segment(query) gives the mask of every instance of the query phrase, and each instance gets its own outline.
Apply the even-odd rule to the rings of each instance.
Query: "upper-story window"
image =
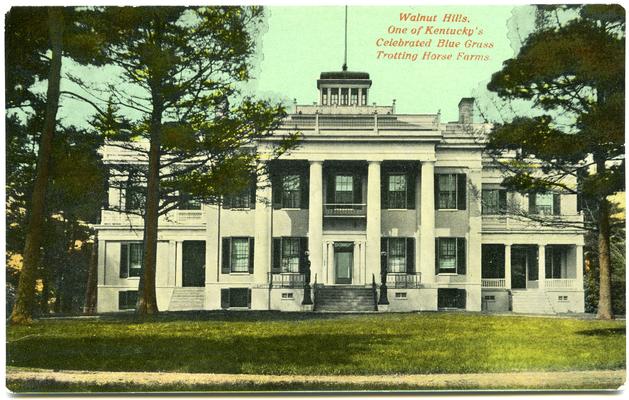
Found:
[[[120,278],[135,277],[139,277],[142,269],[143,259],[143,242],[121,242],[120,259]]]
[[[388,208],[395,209],[403,209],[407,208],[407,189],[408,191],[407,182],[407,176],[403,174],[393,174],[388,176]]]
[[[139,211],[143,209],[145,204],[144,200],[145,192],[145,187],[142,183],[141,179],[139,175],[135,173],[130,173],[126,182],[125,191],[125,196],[124,209],[130,211]]]
[[[529,213],[533,214],[552,215],[561,215],[560,206],[560,198],[561,200],[560,194],[556,193],[548,192],[542,193],[533,193],[529,194]]]
[[[282,207],[287,208],[300,208],[300,200],[301,184],[299,175],[286,175],[282,177]]]
[[[362,91],[361,101],[361,105],[363,105],[363,106],[367,104],[367,91],[368,90],[364,89]]]
[[[182,210],[201,210],[201,202],[197,199],[193,198],[191,194],[181,191],[180,190],[179,197],[179,201],[178,208]]]
[[[436,209],[442,209],[465,210],[467,201],[466,198],[466,174],[459,174],[449,173],[447,174],[437,174],[435,181]]]
[[[322,91],[321,101],[322,105],[327,105],[328,103],[328,98],[327,91],[328,90],[324,89]]]
[[[346,204],[353,203],[354,195],[353,196],[354,181],[354,177],[350,175],[336,175],[335,180],[335,202],[341,204]]]
[[[482,214],[489,215],[504,214],[507,209],[507,191],[504,189],[482,189]]]
[[[333,105],[338,105],[339,100],[338,89],[334,88],[331,90],[330,104]]]
[[[294,170],[287,166],[280,166],[272,177],[273,203],[273,208],[277,209],[286,208],[299,208],[304,209],[308,208],[309,185],[306,171],[299,170],[299,171]]]

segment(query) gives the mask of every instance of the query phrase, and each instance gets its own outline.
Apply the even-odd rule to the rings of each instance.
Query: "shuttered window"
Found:
[[[388,271],[394,273],[406,273],[406,238],[389,238],[388,265]]]
[[[460,238],[442,237],[436,239],[435,247],[436,251],[435,269],[437,274],[444,273],[453,273],[462,275],[466,274],[466,242],[465,238]]]
[[[299,175],[287,175],[282,177],[282,208],[299,208],[300,204],[301,184]]]
[[[353,190],[354,186],[353,181],[354,177],[350,175],[337,175],[335,178],[335,203],[344,204],[349,204],[353,203]]]
[[[281,262],[281,272],[285,273],[292,272],[299,272],[300,254],[300,238],[296,237],[292,237],[288,238],[283,238],[281,242],[282,249]]]
[[[120,261],[120,278],[135,277],[139,277],[141,273],[143,261],[143,242],[121,242]]]
[[[246,308],[251,308],[251,289],[247,288],[226,288],[221,290],[221,308],[227,309],[231,307]]]
[[[138,293],[137,289],[132,291],[120,291],[118,294],[119,310],[124,310],[135,309],[137,303]]]
[[[407,202],[407,176],[402,174],[388,175],[388,208],[393,209],[406,209],[407,207],[406,200]]]
[[[467,181],[466,174],[436,174],[435,185],[435,203],[436,209],[440,209],[465,210],[467,205]]]
[[[506,189],[482,189],[482,214],[487,215],[491,215],[502,214],[506,212],[507,208]]]
[[[222,260],[221,273],[225,274],[234,273],[247,273],[252,274],[254,266],[253,264],[254,258],[254,238],[248,237],[226,237],[222,239],[222,249],[221,254]]]

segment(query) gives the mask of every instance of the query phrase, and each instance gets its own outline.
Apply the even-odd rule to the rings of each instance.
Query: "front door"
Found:
[[[526,272],[527,260],[527,254],[526,249],[513,247],[512,249],[511,262],[511,281],[512,289],[525,289],[526,287],[527,276]]]
[[[334,255],[335,277],[335,284],[351,284],[352,282],[353,252],[354,246],[353,242],[336,242],[334,245]]]
[[[183,276],[182,281],[184,287],[201,287],[205,285],[205,241],[184,241],[182,247],[182,274]]]

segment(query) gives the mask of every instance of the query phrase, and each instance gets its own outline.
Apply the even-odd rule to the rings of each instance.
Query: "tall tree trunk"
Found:
[[[597,316],[598,319],[614,319],[612,304],[611,279],[610,244],[610,227],[609,202],[605,197],[600,203],[599,209],[598,222],[599,231],[598,236],[599,272],[599,296]]]
[[[88,273],[85,296],[85,302],[83,312],[86,315],[93,315],[96,313],[97,301],[98,270],[98,236],[96,232],[94,242],[91,249]]]
[[[140,289],[140,296],[137,310],[137,314],[141,316],[158,313],[155,285],[157,244],[160,193],[159,183],[161,122],[162,114],[163,110],[161,96],[158,89],[153,89],[153,110],[151,118],[149,158],[148,163],[146,203],[144,217],[144,260],[143,264],[144,270],[142,285]]]
[[[10,324],[22,324],[31,322],[34,305],[36,273],[37,266],[41,255],[40,248],[42,244],[46,194],[49,175],[50,162],[58,108],[60,91],[60,79],[63,44],[63,27],[64,23],[62,7],[49,7],[48,12],[48,26],[52,53],[48,80],[44,126],[40,141],[38,153],[38,161],[32,195],[31,206],[23,256],[23,264],[18,285],[16,302],[9,320]]]

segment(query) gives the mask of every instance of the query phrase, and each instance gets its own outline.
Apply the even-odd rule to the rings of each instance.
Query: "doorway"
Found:
[[[182,286],[187,287],[201,287],[205,285],[205,258],[206,246],[205,241],[184,241],[182,245]]]
[[[354,245],[354,242],[334,242],[334,257],[335,279],[335,284],[352,284],[352,277]]]
[[[515,247],[515,245],[512,249],[511,260],[511,285],[512,289],[526,289],[527,283],[527,249],[524,247]]]

